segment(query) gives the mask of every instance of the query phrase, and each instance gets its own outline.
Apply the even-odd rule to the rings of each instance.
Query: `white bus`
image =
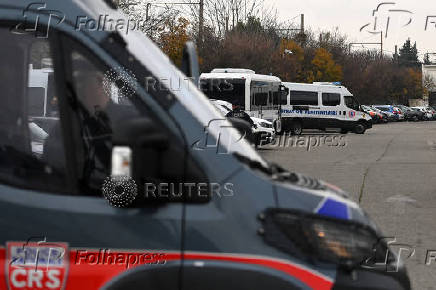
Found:
[[[213,99],[226,101],[232,104],[247,112],[250,116],[267,120],[273,122],[278,118],[280,105],[286,103],[286,97],[287,93],[286,89],[282,84],[280,78],[273,76],[256,74],[253,70],[228,68],[226,69],[215,69],[208,73],[201,74],[200,79],[200,88],[208,98]]]
[[[358,102],[347,88],[337,83],[314,83],[312,84],[283,82],[283,84],[289,89],[286,104],[281,106],[280,121],[281,129],[276,133],[290,132],[297,135],[301,134],[304,129],[317,129],[324,130],[328,128],[332,128],[341,129],[342,134],[351,131],[362,135],[366,130],[372,127],[372,121],[370,116],[362,111]]]

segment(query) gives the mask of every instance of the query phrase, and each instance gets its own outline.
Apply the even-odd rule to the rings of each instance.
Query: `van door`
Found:
[[[179,289],[179,272],[181,263],[182,203],[164,203],[132,208],[115,208],[109,205],[102,194],[105,189],[119,191],[106,182],[110,176],[111,133],[115,122],[123,122],[133,116],[144,115],[159,123],[164,130],[167,125],[143,104],[132,102],[122,108],[110,102],[106,90],[114,80],[118,87],[125,85],[122,78],[116,77],[98,56],[105,55],[104,51],[94,46],[92,51],[76,41],[59,35],[52,29],[48,39],[37,38],[30,34],[12,34],[7,26],[1,26],[0,31],[2,42],[0,49],[0,60],[3,65],[14,70],[0,70],[0,86],[2,102],[0,109],[0,208],[2,214],[2,230],[0,234],[0,263],[7,266],[7,276],[1,275],[0,288],[14,288],[26,286],[30,288],[81,289],[85,282],[88,287],[100,288],[111,283],[113,287],[124,280],[115,278],[122,274],[125,279],[134,267],[140,275],[141,287],[149,289]],[[27,107],[32,97],[27,86],[29,63],[35,67],[45,57],[53,57],[56,92],[47,98],[50,102],[55,96],[59,103],[53,102],[52,109],[56,112],[55,123],[47,132],[29,118]],[[153,155],[143,161],[150,167],[158,165]],[[174,158],[171,165],[173,169],[185,163],[179,158]],[[173,135],[172,143],[179,144],[179,136]],[[137,100],[135,90],[131,90],[132,99]],[[180,146],[181,153],[183,157],[184,147]]]
[[[298,118],[302,123],[303,128],[318,129],[320,125],[320,110],[321,112],[320,104],[320,100],[319,92],[314,90],[310,91],[300,90],[293,90],[291,89],[289,94],[290,96],[290,105],[292,105],[292,110],[296,116],[293,118]]]
[[[358,111],[359,113],[359,104],[355,98],[351,95],[344,95],[344,110],[345,114],[343,114],[343,116],[344,120],[348,122],[353,121],[357,121],[359,116]]]
[[[341,105],[341,95],[336,92],[321,92],[321,99],[323,115],[321,116],[322,120],[320,126],[326,126],[323,128],[341,128],[341,123],[340,116],[342,116],[341,108],[340,103]]]

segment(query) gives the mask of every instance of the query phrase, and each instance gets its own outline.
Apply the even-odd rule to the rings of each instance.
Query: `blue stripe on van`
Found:
[[[346,205],[344,203],[330,199],[326,199],[323,204],[317,211],[318,214],[326,216],[331,217],[342,219],[349,219],[348,209]]]

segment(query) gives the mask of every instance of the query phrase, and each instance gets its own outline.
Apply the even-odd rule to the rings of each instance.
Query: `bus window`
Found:
[[[200,88],[203,92],[208,98],[226,101],[236,106],[238,106],[242,109],[245,109],[245,87],[246,79],[201,79],[200,82]]]

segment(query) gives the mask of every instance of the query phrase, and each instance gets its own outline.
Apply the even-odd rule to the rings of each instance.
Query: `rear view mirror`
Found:
[[[285,87],[287,86],[281,85],[280,86],[280,104],[284,105],[287,104],[287,97],[289,93],[289,88]]]
[[[181,67],[182,72],[187,76],[191,78],[196,85],[199,84],[199,71],[198,57],[195,44],[190,41],[186,43],[183,51],[183,55]]]

